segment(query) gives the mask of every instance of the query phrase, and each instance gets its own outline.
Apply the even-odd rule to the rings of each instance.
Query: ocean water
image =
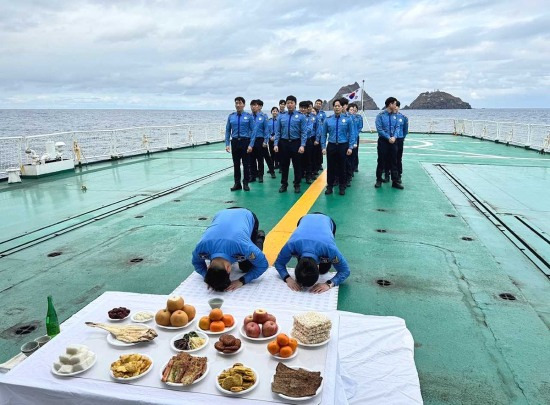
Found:
[[[225,123],[227,116],[231,111],[202,111],[150,110],[20,110],[0,110],[0,137],[36,135],[57,132],[83,130],[111,129],[132,127],[208,123]],[[474,109],[470,110],[402,110],[412,120],[416,117],[450,118],[476,120],[485,120],[534,124],[550,125],[550,109]],[[367,117],[374,117],[377,111],[366,111]],[[270,106],[263,110],[269,114]]]

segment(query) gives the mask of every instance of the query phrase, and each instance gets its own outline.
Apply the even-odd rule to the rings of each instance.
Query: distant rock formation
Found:
[[[421,93],[409,106],[405,106],[404,109],[470,109],[472,108],[469,103],[463,101],[459,98],[451,95],[451,94],[437,90],[438,91]]]
[[[361,91],[359,85],[356,81],[355,83],[345,86],[341,87],[333,98],[329,101],[323,101],[322,110],[327,111],[332,109],[332,104],[335,99],[340,98],[345,94],[348,94],[356,90]],[[363,90],[363,110],[378,110],[377,106],[373,99]],[[361,101],[360,92],[359,97],[355,102],[360,108]]]

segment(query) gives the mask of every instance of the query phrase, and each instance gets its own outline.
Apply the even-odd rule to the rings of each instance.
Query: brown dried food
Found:
[[[222,335],[219,339],[214,346],[218,351],[225,353],[231,353],[235,352],[241,348],[241,340],[236,338],[231,335]]]
[[[315,395],[323,379],[320,372],[311,372],[300,368],[296,370],[288,367],[281,363],[277,364],[276,373],[272,385],[272,392],[273,392],[296,398]]]
[[[217,341],[219,342],[216,342],[214,346],[216,350],[220,351],[224,351],[225,347],[221,341]]]
[[[227,334],[223,334],[218,340],[224,344],[224,346],[233,346],[236,339],[233,335]]]
[[[236,346],[226,346],[222,351],[225,353],[231,353],[236,351],[240,348],[239,347],[235,345]]]

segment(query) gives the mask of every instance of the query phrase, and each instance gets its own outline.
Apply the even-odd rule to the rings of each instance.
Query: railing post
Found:
[[[530,146],[531,144],[531,124],[526,125],[528,126],[527,140],[527,144],[524,146]]]

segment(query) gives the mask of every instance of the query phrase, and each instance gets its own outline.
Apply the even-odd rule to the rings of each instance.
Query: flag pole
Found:
[[[361,111],[363,111],[364,110],[363,101],[364,83],[364,79],[362,80],[361,95]]]

